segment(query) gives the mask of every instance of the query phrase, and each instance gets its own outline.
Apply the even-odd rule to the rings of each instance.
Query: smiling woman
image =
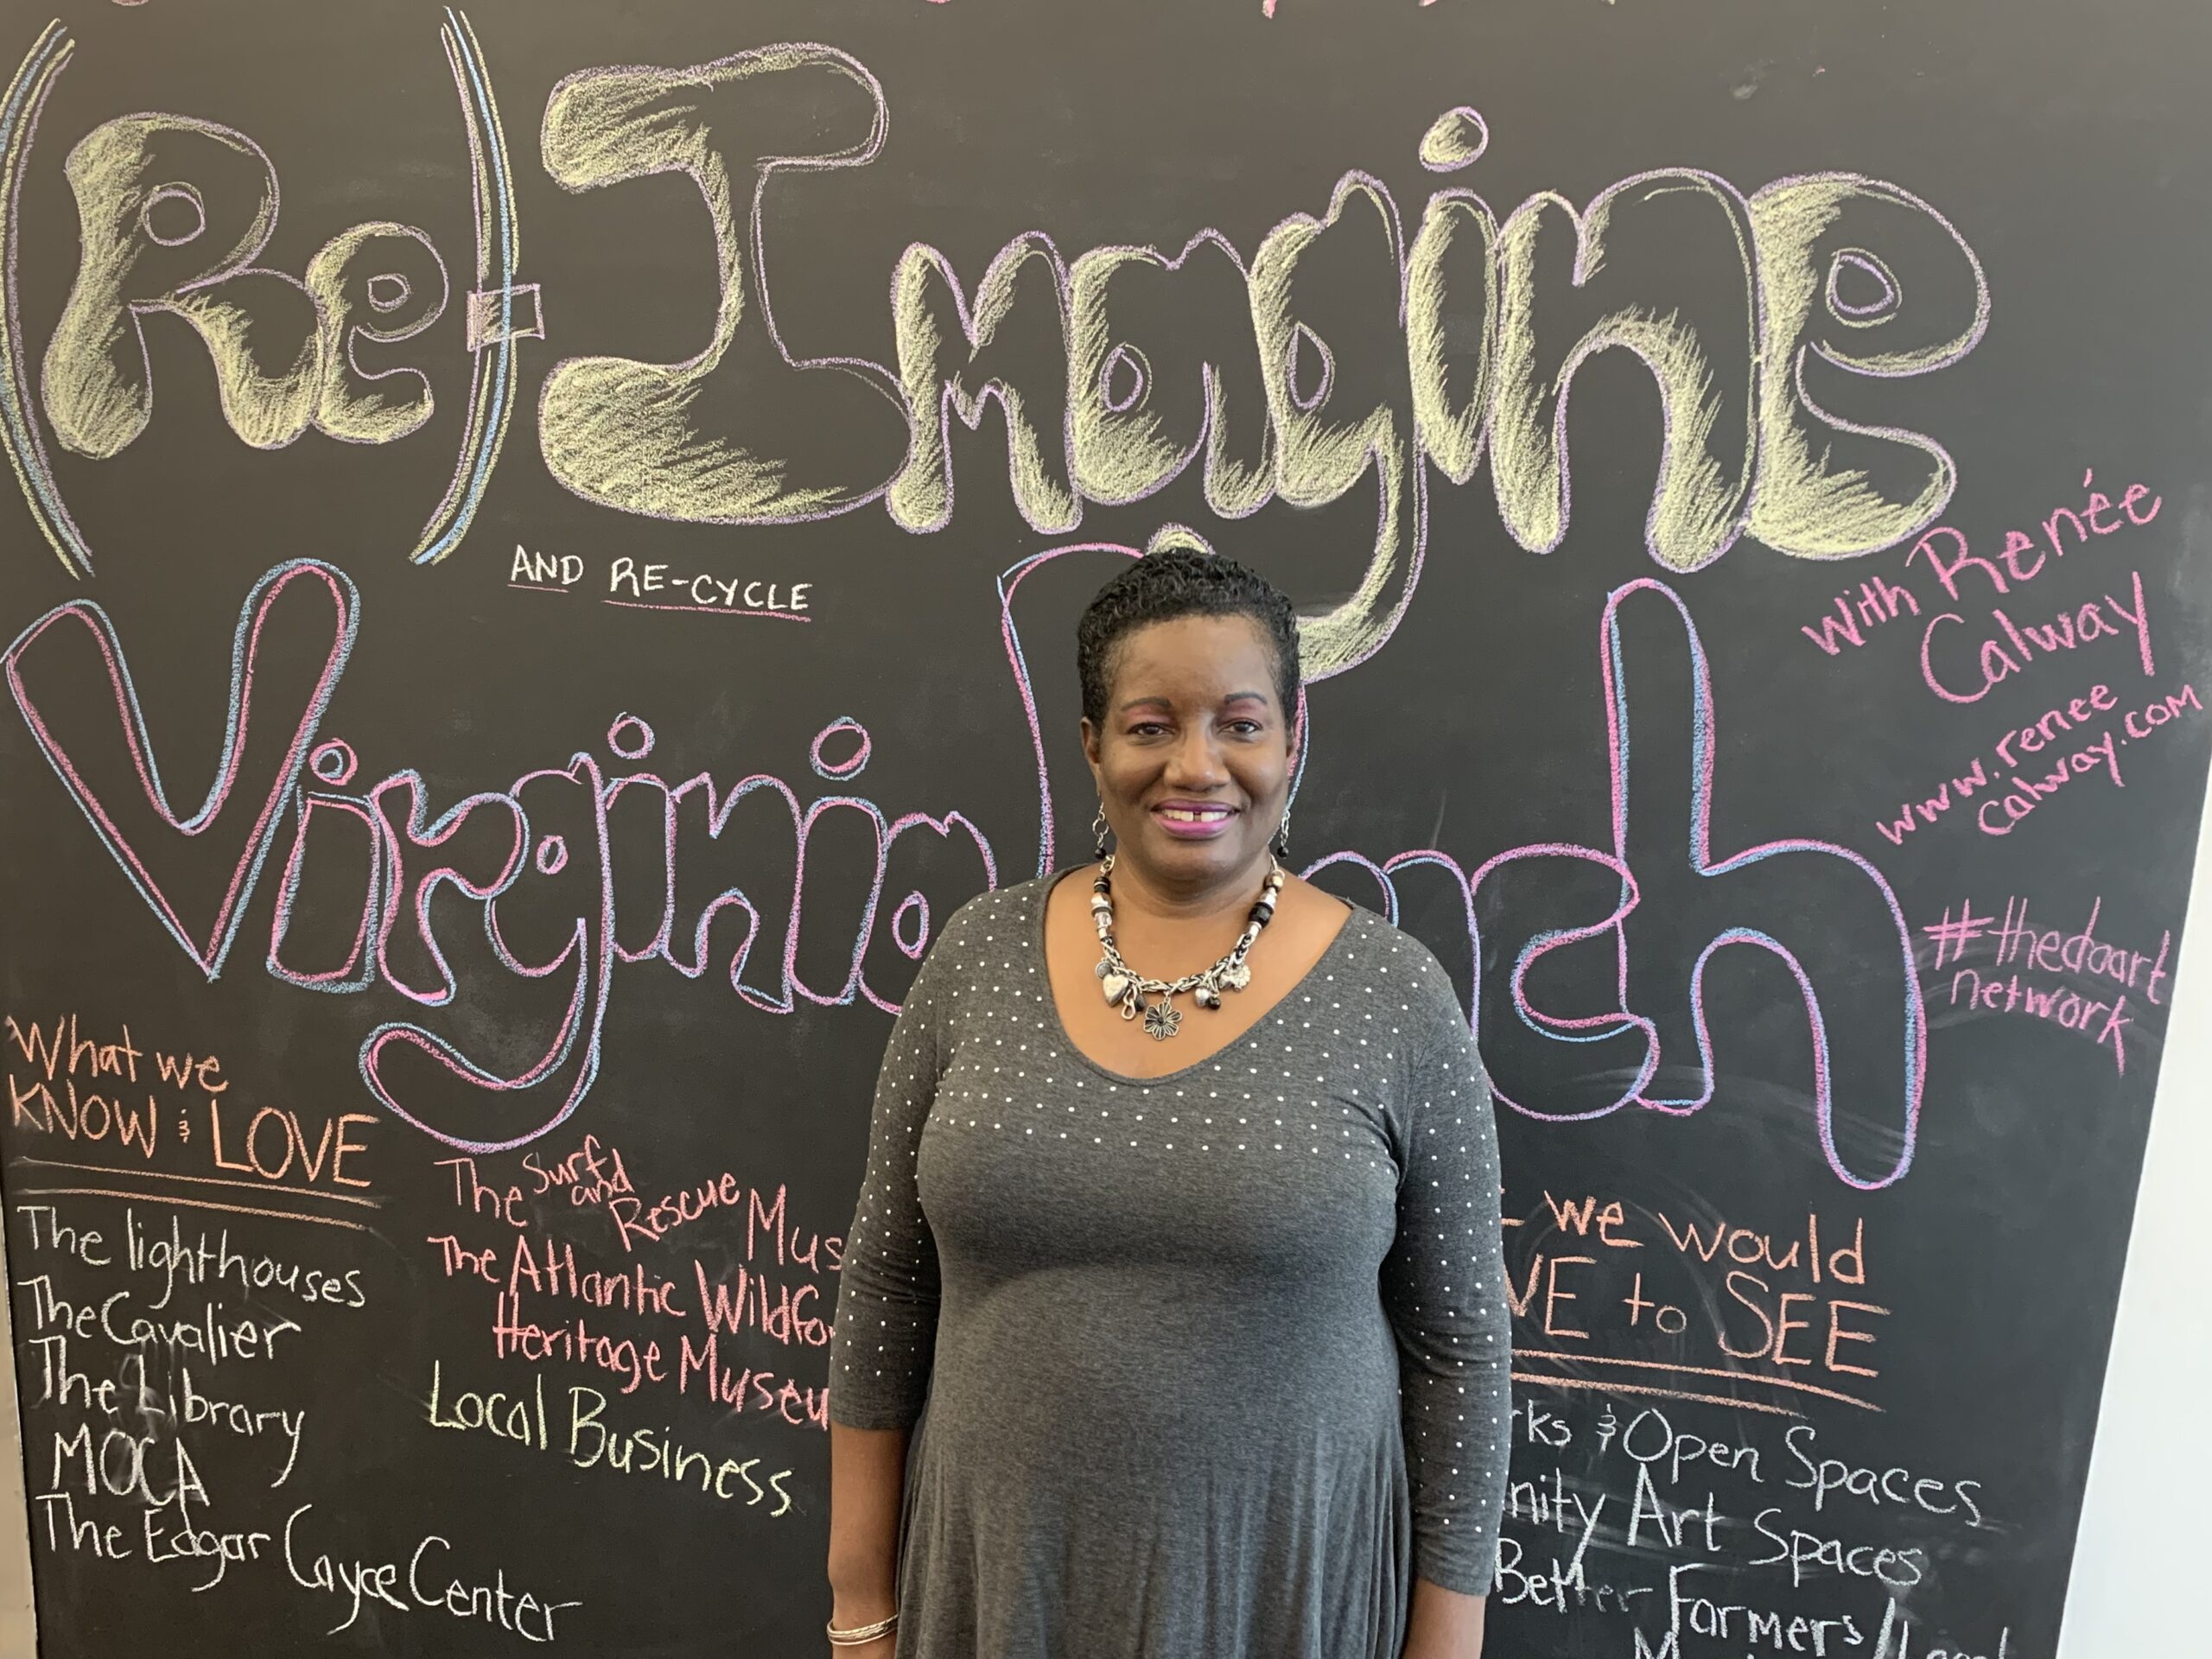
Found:
[[[1448,977],[1425,949],[1391,925],[1287,874],[1278,862],[1294,758],[1299,641],[1289,601],[1231,561],[1166,550],[1128,567],[1092,601],[1077,632],[1084,749],[1100,793],[1098,864],[981,896],[958,912],[927,957],[894,1029],[878,1084],[868,1173],[844,1260],[831,1363],[833,1644],[879,1659],[1158,1659],[1215,1653],[1303,1659],[1476,1659],[1497,1550],[1510,1415],[1496,1148],[1488,1084]]]

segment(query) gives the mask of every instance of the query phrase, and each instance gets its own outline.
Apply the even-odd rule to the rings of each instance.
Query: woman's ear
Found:
[[[1100,745],[1102,734],[1087,715],[1081,720],[1082,746],[1086,760],[1092,771],[1095,782],[1098,780],[1101,760]]]

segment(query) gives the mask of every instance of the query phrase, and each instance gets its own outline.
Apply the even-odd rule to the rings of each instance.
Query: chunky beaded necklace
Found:
[[[1169,982],[1139,976],[1123,961],[1114,941],[1110,880],[1116,857],[1106,855],[1094,880],[1090,906],[1103,954],[1095,969],[1107,1002],[1118,1007],[1123,1020],[1143,1019],[1146,1034],[1160,1042],[1178,1035],[1182,1017],[1169,999],[1188,992],[1199,1007],[1219,1010],[1224,992],[1243,990],[1251,981],[1246,958],[1255,941],[1273,916],[1278,895],[1287,878],[1281,863],[1270,858],[1271,868],[1239,939],[1229,952],[1205,970]]]

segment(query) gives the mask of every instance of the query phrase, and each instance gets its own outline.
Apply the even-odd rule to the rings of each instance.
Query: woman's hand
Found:
[[[1452,1591],[1418,1577],[1413,1586],[1408,1632],[1402,1659],[1479,1659],[1484,1642],[1485,1598]]]

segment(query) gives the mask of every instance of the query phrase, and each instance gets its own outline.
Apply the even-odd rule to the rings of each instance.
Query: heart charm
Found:
[[[1102,990],[1106,1001],[1110,1004],[1117,1004],[1122,1001],[1129,988],[1129,981],[1127,976],[1117,973],[1109,972],[1102,977]]]

